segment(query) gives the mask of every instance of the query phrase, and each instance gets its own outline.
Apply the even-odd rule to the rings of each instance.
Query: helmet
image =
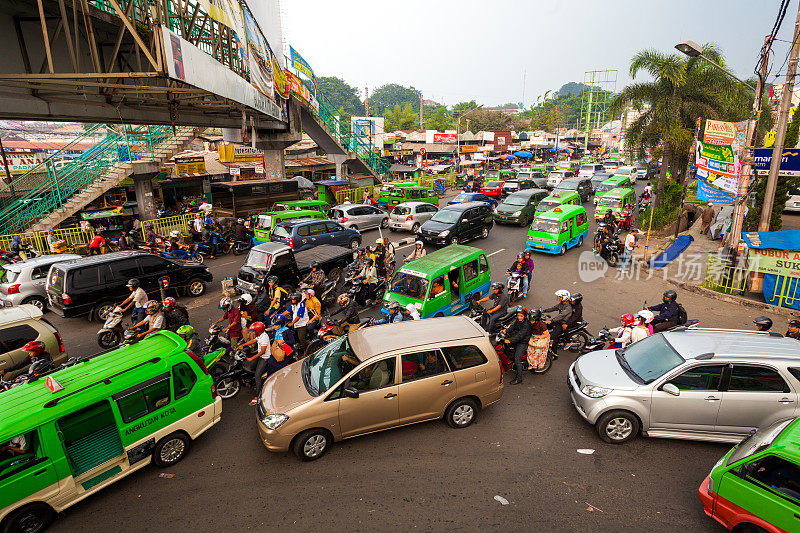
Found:
[[[173,238],[178,238],[180,235],[179,231],[175,230],[171,230],[173,231],[170,231],[169,236]]]
[[[570,301],[573,303],[579,303],[582,301],[583,297],[581,293],[576,293],[571,294]]]
[[[306,295],[309,297],[314,297],[315,295],[315,291],[312,289],[307,289],[306,291]]]
[[[349,295],[345,294],[341,294],[337,299],[337,303],[341,306],[343,307],[347,305],[350,301]]]
[[[172,297],[168,297],[164,299],[162,303],[163,307],[165,310],[170,308],[174,306],[176,302],[174,298]]]
[[[226,311],[231,307],[232,303],[232,299],[228,297],[224,297],[220,299],[219,304],[219,309],[226,310]]]
[[[752,321],[761,331],[766,331],[770,329],[773,325],[773,321],[769,318],[765,316],[759,316]]]
[[[245,305],[249,305],[253,302],[253,298],[250,294],[246,293],[240,296],[239,301],[243,303]]]
[[[530,320],[540,320],[542,316],[542,313],[540,309],[536,308],[530,311],[529,316]]]
[[[611,209],[607,209],[606,214],[613,214]]]
[[[245,220],[242,218],[238,218],[236,222],[238,223],[236,224],[244,224]]]
[[[311,268],[314,269],[319,268],[319,262],[317,261],[313,261],[311,264]]]
[[[554,295],[557,297],[562,300],[566,300],[570,299],[570,295],[569,291],[562,289],[560,290],[555,291]]]
[[[414,304],[412,303],[408,303],[405,308],[408,312],[413,314],[416,310],[416,308]]]
[[[516,311],[516,313],[523,313],[526,318],[529,316],[529,312],[528,309],[523,306],[517,306]]]
[[[127,286],[134,289],[138,288],[140,285],[140,284],[139,280],[134,278],[135,279],[131,279],[127,282]]]
[[[278,314],[273,317],[272,322],[273,325],[283,325],[286,321],[286,316],[282,314]]]
[[[382,244],[384,242],[384,238],[382,238],[380,237],[375,240],[376,244]]]
[[[395,310],[400,308],[400,305],[398,301],[391,301],[387,306],[389,310]]]
[[[797,327],[800,328],[800,320],[796,319],[792,319],[788,321],[788,325],[793,327]]]
[[[160,305],[158,301],[154,300],[151,300],[146,303],[145,308],[147,314],[154,314],[158,312],[160,308]]]
[[[299,302],[302,301],[302,294],[299,292],[295,292],[290,297],[293,302],[295,301]]]
[[[517,255],[517,259],[524,259],[525,256],[523,252],[519,252]]]
[[[264,323],[259,321],[256,321],[251,324],[248,329],[251,331],[253,331],[256,335],[260,335],[264,332],[266,328]]]
[[[414,246],[423,246],[423,242],[420,240],[416,240],[414,244],[416,245]]]
[[[53,228],[51,228],[47,231],[50,233],[54,233],[55,231],[55,229]]]
[[[500,291],[501,292],[505,289],[504,284],[503,284],[499,282],[496,282],[491,285],[491,289]]]
[[[373,266],[374,262],[375,261],[371,258],[369,258],[366,260],[366,264],[369,266]]]
[[[43,341],[35,340],[27,343],[23,346],[23,350],[31,352],[37,356],[41,356],[45,349],[45,345]]]
[[[194,334],[194,330],[192,326],[187,324],[188,325],[183,325],[179,327],[176,333],[185,340],[188,341]]]
[[[639,311],[636,316],[637,316],[643,320],[644,320],[645,325],[651,323],[655,316],[653,312],[645,309],[646,310]]]
[[[663,293],[663,298],[666,302],[668,300],[672,302],[675,302],[677,298],[677,294],[675,290],[669,289]]]
[[[630,326],[634,324],[635,320],[633,315],[631,314],[625,314],[620,317],[620,320],[623,326]]]
[[[531,250],[527,249],[523,251],[523,256],[528,256],[532,255],[532,254]]]
[[[267,277],[267,282],[273,282],[277,284],[278,282],[278,277],[274,275]]]

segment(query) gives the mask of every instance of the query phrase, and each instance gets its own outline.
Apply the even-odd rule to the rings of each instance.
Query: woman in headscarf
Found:
[[[550,345],[550,335],[547,325],[542,319],[542,311],[539,309],[532,309],[529,314],[529,318],[532,328],[532,333],[528,343],[527,357],[530,370],[537,370],[543,368],[545,365]]]

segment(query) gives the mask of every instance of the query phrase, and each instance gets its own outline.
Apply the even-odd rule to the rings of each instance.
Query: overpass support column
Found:
[[[134,186],[140,221],[151,220],[157,218],[155,203],[153,192],[152,178],[156,176],[159,172],[159,163],[150,161],[145,161],[141,162],[133,162],[133,172],[132,177],[134,181]]]
[[[347,180],[348,172],[348,166],[346,162],[347,156],[340,154],[328,154],[328,158],[333,161],[335,165],[336,177],[337,180]]]

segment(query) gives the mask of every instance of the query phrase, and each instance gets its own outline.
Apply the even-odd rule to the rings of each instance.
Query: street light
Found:
[[[702,46],[690,40],[685,40],[675,45],[677,50],[690,57],[700,57],[738,82],[748,88],[751,92],[756,92],[756,89],[746,82],[737,77],[731,72],[707,57],[704,53],[704,50]]]
[[[483,108],[483,104],[482,104],[474,108],[459,116],[457,123],[457,137],[456,141],[457,145],[456,173],[458,174],[460,170],[460,125],[461,119],[465,117],[471,113],[479,109]]]

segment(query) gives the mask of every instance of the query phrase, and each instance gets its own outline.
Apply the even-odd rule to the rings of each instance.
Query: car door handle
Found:
[[[446,380],[441,383],[442,386],[448,386],[453,383],[453,380]]]
[[[384,396],[384,398],[389,399],[393,398],[397,396],[397,394],[393,393],[388,393],[388,394]]]
[[[46,473],[47,469],[43,469],[34,473],[34,476],[38,476],[42,474]]]
[[[704,400],[709,401],[719,401],[719,398],[711,396],[709,396]]]
[[[787,398],[785,397],[778,400],[779,403],[786,404],[793,403],[794,401],[793,399]]]

